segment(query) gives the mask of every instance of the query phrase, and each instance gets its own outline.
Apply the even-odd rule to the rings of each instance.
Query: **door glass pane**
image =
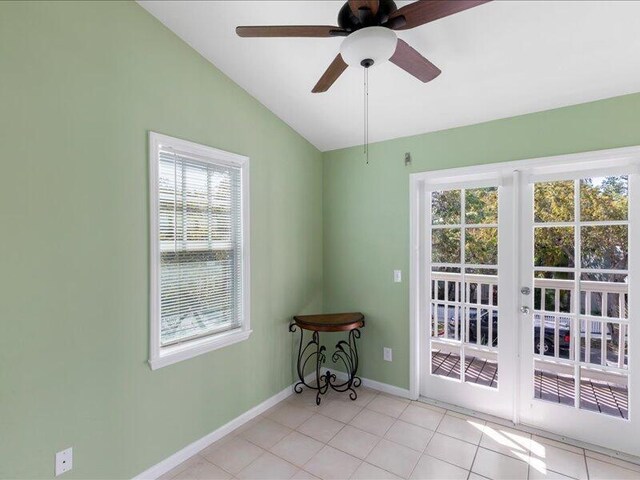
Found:
[[[591,363],[595,365],[602,365],[606,360],[606,355],[602,355],[604,349],[606,349],[605,342],[603,339],[603,334],[606,335],[606,330],[603,331],[603,323],[598,321],[588,320],[581,320],[580,341],[580,361],[587,363]]]
[[[460,336],[461,314],[461,286],[460,279],[461,277],[460,268],[444,267],[434,267],[431,276],[431,336],[435,338],[459,340]]]
[[[549,362],[534,360],[534,398],[569,406],[574,406],[575,398],[575,376],[573,367]]]
[[[538,267],[562,267],[571,268],[575,266],[574,227],[536,227],[534,231],[534,265]]]
[[[460,224],[461,214],[461,190],[450,190],[448,191],[444,191],[432,192],[431,196],[432,212],[432,225],[451,225]]]
[[[575,219],[574,181],[560,181],[555,182],[536,183],[534,186],[534,220],[536,223],[543,222],[571,222]]]
[[[460,347],[432,341],[432,351],[431,370],[432,374],[455,379],[460,379],[460,362],[461,356],[460,351]]]
[[[461,239],[461,230],[454,228],[441,228],[432,230],[432,261],[436,263],[448,263],[459,264],[461,260],[461,247],[460,243]]]
[[[628,375],[609,372],[605,374],[598,370],[594,370],[587,368],[581,368],[581,385],[580,408],[616,417],[620,417],[624,419],[628,419]]]
[[[581,221],[608,221],[627,220],[628,216],[628,176],[609,176],[611,177],[591,178],[584,179],[580,181],[580,195],[581,217]]]
[[[628,266],[628,229],[627,225],[609,225],[607,226],[587,226],[581,227],[581,258],[582,268],[587,269],[621,269],[626,270]]]
[[[465,191],[465,224],[496,224],[498,221],[498,192],[497,187],[489,187],[487,188],[470,189]]]
[[[498,259],[498,229],[493,227],[486,227],[482,228],[467,228],[465,231],[465,260],[467,264],[486,265],[497,265]]]
[[[465,381],[467,382],[494,388],[497,388],[498,374],[497,354],[481,351],[475,352],[470,348],[465,356]]]
[[[618,322],[605,322],[602,327],[606,335],[606,365],[617,366],[621,368],[627,368],[627,358],[626,354],[627,348],[627,344],[626,325]]]
[[[573,328],[574,319],[570,316],[564,315],[558,315],[551,313],[536,312],[534,315],[533,329],[534,343],[534,354],[549,357],[561,359],[573,359],[573,338],[571,333]]]
[[[585,314],[588,311],[604,317],[626,319],[628,318],[628,275],[626,274],[581,273],[581,314]],[[595,303],[598,301],[602,303]]]
[[[547,311],[565,313],[572,313],[573,309],[573,292],[575,287],[574,272],[536,271],[534,275],[534,286],[533,299],[534,309],[539,311],[543,310]]]
[[[581,327],[582,336],[581,351],[581,360],[590,363],[623,369],[628,369],[628,326],[625,321],[628,317],[628,275],[592,273],[583,273],[581,284],[580,314],[591,318],[583,320]]]

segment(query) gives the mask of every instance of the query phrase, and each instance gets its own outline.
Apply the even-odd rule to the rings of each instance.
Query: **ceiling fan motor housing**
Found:
[[[378,6],[377,11],[373,12],[370,8],[362,7],[358,9],[357,16],[354,12],[348,2],[345,3],[339,12],[338,17],[338,25],[343,29],[349,32],[353,32],[366,27],[383,25],[389,18],[390,14],[397,10],[396,3],[392,0],[380,0]]]

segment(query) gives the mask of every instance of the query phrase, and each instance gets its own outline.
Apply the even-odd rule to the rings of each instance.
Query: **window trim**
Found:
[[[250,202],[249,191],[249,157],[149,131],[149,142],[150,256],[150,340],[149,363],[152,370],[176,363],[248,339],[252,332],[250,325],[250,238],[249,208]],[[241,214],[243,233],[242,252],[242,306],[243,316],[240,328],[206,336],[164,347],[160,346],[160,247],[158,217],[159,213],[158,188],[159,175],[158,170],[158,154],[161,146],[170,147],[176,150],[199,156],[202,160],[215,164],[232,165],[241,169]]]

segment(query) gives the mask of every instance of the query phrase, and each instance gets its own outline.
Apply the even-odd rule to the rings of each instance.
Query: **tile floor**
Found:
[[[322,406],[316,406],[311,391],[292,396],[212,445],[161,477],[165,479],[392,479],[459,479],[463,480],[572,479],[614,480],[619,479],[640,479],[640,466],[590,451],[428,405],[360,388],[358,400],[352,403],[345,396],[332,392],[323,398]]]

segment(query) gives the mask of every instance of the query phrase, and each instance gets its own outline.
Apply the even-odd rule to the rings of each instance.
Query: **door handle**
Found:
[[[521,306],[520,308],[520,312],[524,314],[529,314],[530,312],[530,308],[527,306]]]

